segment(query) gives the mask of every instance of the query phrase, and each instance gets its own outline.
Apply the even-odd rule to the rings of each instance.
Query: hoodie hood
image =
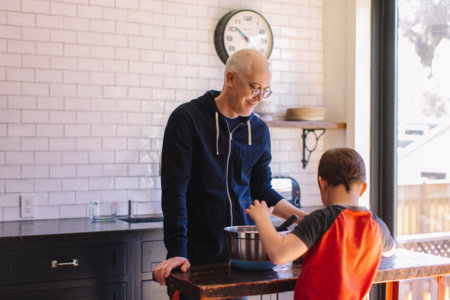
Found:
[[[215,118],[216,138],[216,155],[219,155],[219,139],[220,133],[219,135],[220,130],[219,125],[219,118],[221,118],[226,121],[225,117],[222,114],[219,110],[215,101],[215,98],[219,96],[220,92],[214,90],[210,90],[205,94],[204,101],[200,101],[203,102],[207,105],[209,110],[214,111]],[[243,117],[241,117],[243,121],[247,124],[248,140],[248,145],[250,146],[252,145],[251,130],[251,121],[254,117],[254,113],[252,112],[249,116]]]
[[[224,117],[220,111],[219,110],[215,101],[215,97],[216,99],[220,94],[220,92],[215,90],[209,90],[201,97],[197,99],[202,103],[202,104],[206,106],[209,111],[214,112],[218,112],[219,116]],[[249,116],[242,117],[245,121],[249,120],[252,121],[252,120],[255,116],[256,115],[252,112]]]

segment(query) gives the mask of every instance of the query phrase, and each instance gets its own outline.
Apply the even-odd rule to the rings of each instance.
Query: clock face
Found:
[[[260,52],[268,58],[271,53],[273,45],[273,36],[270,26],[264,17],[260,14],[251,10],[240,10],[238,11],[230,12],[221,19],[216,29],[215,36],[216,49],[221,59],[225,63],[227,58],[237,51],[246,48],[254,48]]]

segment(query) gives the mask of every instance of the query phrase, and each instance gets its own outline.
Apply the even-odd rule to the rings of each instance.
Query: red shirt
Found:
[[[381,252],[391,249],[394,243],[387,227],[382,220],[363,207],[347,207],[339,205],[333,205],[324,209],[318,210],[306,216],[293,231],[309,248],[303,259],[302,270],[295,287],[294,299],[328,299],[332,300],[359,299],[364,299],[369,291],[381,258]]]

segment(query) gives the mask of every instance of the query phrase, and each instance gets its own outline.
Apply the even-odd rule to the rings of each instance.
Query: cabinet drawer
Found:
[[[161,300],[169,300],[169,297],[167,291],[167,287],[165,286],[160,286],[158,282],[152,281],[142,281],[142,300],[154,299]]]
[[[116,283],[118,284],[103,285],[84,287],[77,287],[61,289],[36,291],[20,293],[1,295],[2,299],[15,300],[27,300],[31,299],[36,300],[59,300],[63,299],[78,300],[126,300],[126,283]]]
[[[142,243],[142,273],[149,273],[153,272],[154,268],[161,262],[165,260],[167,251],[166,250],[163,241],[147,241]]]
[[[126,274],[126,243],[113,243],[115,244],[88,245],[69,247],[59,247],[28,249],[13,251],[8,251],[0,252],[0,285],[31,282],[53,281],[75,279],[82,279],[95,277],[121,275]]]

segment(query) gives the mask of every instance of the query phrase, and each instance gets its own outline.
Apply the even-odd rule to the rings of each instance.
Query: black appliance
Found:
[[[271,182],[273,189],[283,196],[283,198],[290,202],[297,207],[301,207],[301,193],[299,184],[294,178],[285,176],[274,176]]]

